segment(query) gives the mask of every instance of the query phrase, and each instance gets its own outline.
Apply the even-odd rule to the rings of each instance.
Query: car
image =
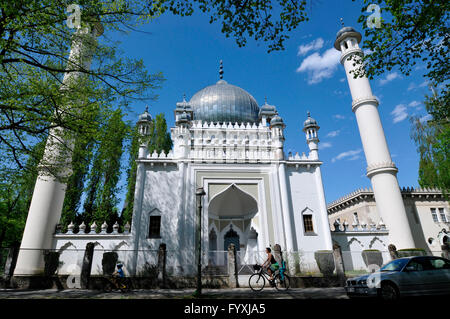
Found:
[[[358,297],[378,297],[387,300],[395,300],[401,297],[423,295],[441,295],[450,294],[450,260],[444,258],[433,256],[414,256],[412,257],[398,258],[384,265],[377,271],[367,275],[347,279],[344,287],[349,298]]]

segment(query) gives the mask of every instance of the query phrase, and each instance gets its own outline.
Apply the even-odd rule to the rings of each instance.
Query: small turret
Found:
[[[184,126],[190,122],[193,118],[193,110],[189,103],[186,100],[185,95],[183,95],[183,100],[182,102],[178,102],[176,103],[176,107],[174,112],[175,116],[175,122],[177,126],[181,126],[180,125]]]
[[[139,115],[139,118],[137,122],[138,130],[139,134],[143,136],[146,136],[150,134],[150,129],[152,121],[153,121],[151,116],[149,112],[148,111],[148,105],[147,105],[144,112],[143,113]]]
[[[274,148],[275,146],[275,157],[280,160],[284,159],[284,153],[283,149],[284,145],[284,140],[285,140],[283,132],[285,125],[281,117],[280,117],[277,112],[274,117],[270,120],[270,126],[272,137],[272,144]]]
[[[145,111],[140,115],[138,120],[136,124],[138,128],[138,131],[141,137],[141,141],[139,149],[139,158],[143,158],[146,157],[147,153],[147,138],[150,134],[151,131],[150,131],[153,120],[149,112],[148,111],[148,106],[146,106]]]
[[[310,112],[308,110],[307,115],[307,119],[304,123],[303,131],[306,135],[306,139],[308,146],[310,150],[310,157],[313,159],[318,159],[318,146],[319,140],[318,135],[318,131],[320,128],[317,123],[317,121],[310,116]]]
[[[277,115],[276,107],[267,103],[267,97],[265,100],[265,104],[260,107],[259,116],[259,121],[265,126],[268,124],[266,123],[270,123],[272,118],[276,115]]]

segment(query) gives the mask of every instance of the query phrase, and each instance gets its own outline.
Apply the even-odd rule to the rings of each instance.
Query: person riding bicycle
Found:
[[[114,272],[113,275],[114,280],[115,278],[115,282],[118,287],[120,287],[123,285],[123,281],[125,276],[122,268],[123,266],[123,264],[121,263],[116,264],[117,268]]]
[[[275,272],[275,271],[279,269],[279,265],[277,261],[275,259],[271,252],[271,248],[267,247],[266,249],[267,257],[268,257],[266,261],[264,262],[262,266],[267,268],[267,271],[270,277],[269,279],[272,281],[273,281],[273,275]]]

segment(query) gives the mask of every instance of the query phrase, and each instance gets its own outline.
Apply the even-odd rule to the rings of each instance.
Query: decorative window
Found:
[[[303,214],[303,220],[305,233],[313,233],[314,231],[313,223],[313,219],[311,214]]]
[[[161,226],[161,216],[150,216],[149,230],[149,234],[148,238],[161,238],[160,232]]]
[[[442,223],[443,221],[444,223],[448,222],[445,212],[444,208],[438,208],[439,212],[439,215]]]
[[[436,208],[431,208],[431,212],[432,216],[434,222],[437,223],[439,222],[438,215],[437,216]]]

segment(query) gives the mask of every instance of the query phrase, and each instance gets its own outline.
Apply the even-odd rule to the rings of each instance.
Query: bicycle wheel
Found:
[[[249,281],[249,286],[252,290],[257,292],[262,290],[264,288],[265,284],[265,280],[264,276],[258,273],[250,276]]]
[[[103,282],[103,291],[107,292],[111,292],[113,289],[113,285],[109,280],[105,279]]]
[[[284,274],[283,279],[280,278],[282,277],[278,274],[275,278],[275,288],[280,291],[284,291],[289,289],[290,285],[290,279],[288,275]]]

